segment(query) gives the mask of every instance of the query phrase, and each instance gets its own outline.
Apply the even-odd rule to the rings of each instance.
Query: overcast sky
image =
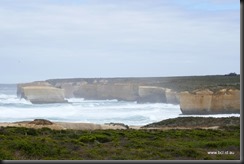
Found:
[[[142,77],[165,76],[208,75],[225,74],[232,72],[240,73],[240,1],[236,0],[0,0],[0,83],[13,83],[34,81],[55,78],[104,77]]]

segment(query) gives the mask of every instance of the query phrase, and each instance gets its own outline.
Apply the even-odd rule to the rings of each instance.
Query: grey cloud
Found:
[[[139,3],[139,1],[104,1],[105,3],[98,1],[89,1],[82,3],[70,4],[69,1],[41,1],[26,3],[23,0],[21,4],[15,5],[3,0],[0,6],[0,73],[3,74],[6,67],[12,62],[21,58],[24,64],[8,69],[11,74],[18,74],[27,70],[26,77],[13,79],[7,76],[1,81],[22,81],[26,79],[46,78],[94,76],[153,76],[188,75],[204,74],[205,61],[210,67],[206,74],[216,74],[220,73],[224,74],[228,70],[225,66],[228,61],[229,67],[229,71],[239,71],[240,41],[240,32],[239,11],[232,8],[228,10],[215,11],[195,10],[189,8],[184,4],[178,4],[180,1],[153,1],[142,1],[145,3]],[[33,69],[29,70],[27,65],[33,66]],[[218,64],[220,68],[216,68],[214,63]],[[55,66],[51,68],[54,62]],[[210,1],[206,1],[210,5]]]

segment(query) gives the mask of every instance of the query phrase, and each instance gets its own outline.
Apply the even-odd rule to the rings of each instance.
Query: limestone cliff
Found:
[[[179,94],[180,98],[180,107],[183,114],[205,114],[236,113],[240,113],[240,91],[236,89],[222,89],[218,91],[214,92],[207,89],[203,90],[198,90],[191,93],[187,92],[189,91],[182,92]]]
[[[156,103],[161,103],[159,102],[165,103],[167,102],[165,93],[165,89],[161,87],[149,86],[139,86],[139,90],[138,91],[139,97],[138,101],[140,102],[144,102],[146,101]]]
[[[21,98],[24,98],[34,104],[52,103],[64,103],[68,101],[64,99],[64,90],[62,89],[56,88],[51,86],[47,86],[43,85],[44,86],[38,85],[40,86],[24,86],[20,87],[21,93]]]
[[[146,86],[134,83],[113,83],[103,80],[99,81],[96,80],[88,82],[83,81],[75,83],[67,82],[52,84],[45,82],[37,82],[21,84],[18,85],[17,92],[18,96],[22,98],[26,98],[26,99],[36,103],[41,102],[39,103],[63,102],[63,98],[70,98],[75,97],[73,98],[95,99],[99,100],[114,99],[125,101],[136,101],[139,103],[164,103],[179,104],[178,93],[170,89],[154,86]],[[33,100],[38,99],[40,100]]]
[[[211,108],[214,113],[240,113],[240,90],[232,89],[221,89],[213,95],[212,99]]]
[[[180,107],[183,114],[199,114],[210,113],[211,109],[211,105],[212,97],[213,92],[212,92],[209,90],[205,90],[201,91],[197,91],[193,93],[189,93],[188,91],[182,92],[178,95],[180,95]]]
[[[171,89],[166,88],[165,91],[166,100],[168,100],[166,102],[170,104],[179,104],[179,93],[175,91],[174,91]]]
[[[137,98],[137,86],[132,84],[87,84],[83,85],[77,86],[73,93],[75,97],[81,97],[87,99],[104,99],[102,100],[110,99],[114,99],[128,101],[135,101]]]
[[[230,112],[239,113],[240,109],[240,83],[240,76],[223,76],[220,75],[216,76],[166,77],[156,77],[134,78],[84,78],[62,79],[53,79],[31,83],[19,84],[17,88],[17,96],[31,100],[35,103],[41,103],[64,102],[64,98],[72,98],[97,99],[102,100],[111,99],[115,99],[127,101],[136,101],[139,103],[161,103],[180,104],[183,114],[195,114],[218,113],[226,113]],[[232,90],[228,89],[224,90],[222,86],[233,86]],[[206,88],[204,90],[196,90],[200,88]],[[210,88],[212,90],[205,90]]]
[[[34,81],[36,82],[24,83],[17,84],[17,96],[20,98],[22,98],[24,94],[23,89],[23,87],[30,86],[53,86],[49,83],[44,81]]]

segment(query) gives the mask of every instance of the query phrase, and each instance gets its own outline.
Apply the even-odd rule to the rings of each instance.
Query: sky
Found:
[[[240,74],[240,1],[236,0],[0,0],[0,83],[17,83],[60,78],[86,78],[119,77],[154,77],[211,75],[226,74],[232,72]]]

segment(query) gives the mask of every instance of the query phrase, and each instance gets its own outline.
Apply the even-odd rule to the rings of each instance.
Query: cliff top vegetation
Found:
[[[228,88],[239,89],[240,91],[240,75],[235,74],[235,76],[217,75],[195,76],[186,76],[164,77],[139,77],[117,78],[81,78],[59,79],[53,79],[45,80],[53,85],[54,85],[58,83],[73,83],[71,84],[75,85],[78,83],[84,82],[90,84],[122,84],[120,83],[127,84],[157,86],[165,88],[169,88],[174,90],[178,92],[185,91],[192,91],[198,89],[209,89],[213,91],[224,88]]]

